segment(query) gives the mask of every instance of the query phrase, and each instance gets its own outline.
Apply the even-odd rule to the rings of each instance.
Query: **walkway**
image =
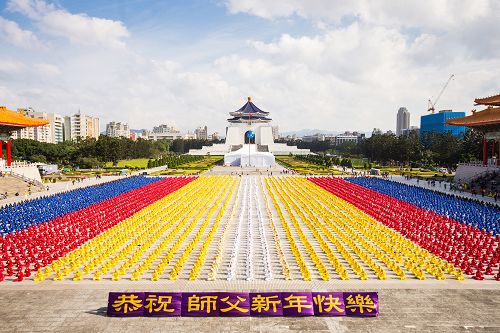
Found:
[[[417,186],[435,191],[457,196],[458,197],[469,198],[485,202],[486,203],[497,204],[495,205],[500,206],[500,200],[495,202],[494,198],[486,196],[483,197],[479,194],[474,196],[469,192],[461,192],[457,190],[453,191],[450,190],[450,183],[440,183],[436,181],[435,186],[428,184],[426,180],[421,180],[417,182],[415,178],[408,180],[403,176],[391,176],[390,180],[401,183],[410,185]],[[446,184],[446,189],[444,188]]]

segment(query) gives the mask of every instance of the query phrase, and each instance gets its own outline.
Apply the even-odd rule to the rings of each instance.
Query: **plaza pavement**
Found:
[[[419,281],[415,280],[397,281],[342,281],[332,282],[314,281],[310,282],[296,281],[216,281],[212,282],[204,281],[121,281],[57,281],[31,282],[0,284],[0,332],[121,332],[267,332],[416,332],[500,332],[500,291],[498,281]],[[106,310],[108,291],[161,291],[239,291],[331,290],[342,291],[366,290],[379,292],[380,314],[378,318],[332,317],[315,317],[293,318],[286,317],[266,318],[190,318],[186,317],[170,318],[111,318],[106,316]]]

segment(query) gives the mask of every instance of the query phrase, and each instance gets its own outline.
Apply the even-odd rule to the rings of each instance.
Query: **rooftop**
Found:
[[[268,118],[269,112],[264,111],[260,109],[251,101],[251,97],[248,97],[247,103],[237,110],[229,113],[233,117],[226,120],[231,123],[252,122],[269,122],[273,119]]]
[[[500,106],[500,94],[496,94],[498,95],[495,95],[483,98],[478,98],[473,101],[477,104],[475,105],[485,105],[496,106]]]
[[[269,112],[266,112],[260,109],[254,104],[253,105],[251,97],[248,97],[248,100],[246,104],[245,104],[239,109],[233,112],[230,112],[231,117],[232,116],[251,115],[249,114],[256,115],[260,115],[264,116],[269,114]]]
[[[27,117],[20,113],[8,109],[4,106],[0,106],[0,125],[2,128],[2,132],[5,131],[9,132],[15,130],[19,129],[23,127],[33,127],[46,125],[50,122],[47,120]]]
[[[500,107],[489,107],[486,109],[481,111],[477,111],[473,110],[471,115],[463,117],[451,119],[447,119],[447,124],[451,125],[464,126],[479,126],[495,124],[500,124]]]

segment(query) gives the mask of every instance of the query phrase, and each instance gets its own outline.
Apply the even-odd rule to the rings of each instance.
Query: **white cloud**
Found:
[[[52,77],[60,75],[61,73],[60,69],[55,65],[46,63],[39,63],[34,65],[35,70],[41,75],[44,77]]]
[[[112,120],[128,122],[134,128],[150,128],[161,123],[176,123],[180,128],[193,130],[197,125],[208,125],[210,132],[217,130],[223,134],[228,113],[240,107],[248,96],[253,96],[256,104],[268,112],[282,131],[304,128],[317,128],[335,130],[369,130],[375,127],[394,130],[396,109],[406,105],[412,114],[412,125],[418,125],[418,117],[426,112],[428,98],[436,95],[451,73],[456,75],[437,107],[465,111],[473,107],[473,98],[499,93],[500,59],[497,54],[500,41],[494,33],[499,16],[491,2],[483,1],[461,13],[450,2],[436,0],[425,14],[419,2],[406,2],[408,8],[383,1],[356,2],[338,1],[232,1],[231,12],[245,12],[268,18],[291,17],[289,22],[274,35],[256,33],[249,41],[228,41],[227,37],[190,43],[186,46],[166,45],[162,48],[155,39],[141,45],[157,45],[156,53],[146,47],[129,47],[126,53],[122,48],[129,32],[121,22],[71,13],[67,10],[44,1],[11,0],[9,10],[25,14],[47,36],[66,37],[76,44],[114,46],[118,47],[70,47],[60,38],[49,39],[52,53],[26,52],[17,58],[15,53],[5,54],[0,62],[0,95],[8,105],[19,107],[27,104],[42,110],[68,114],[78,110],[101,117],[103,125]],[[298,29],[287,31],[297,16],[311,19],[311,27],[321,27],[313,33],[301,33]],[[448,11],[440,25],[436,17]],[[175,53],[179,58],[173,59],[163,55]],[[357,17],[353,20],[343,20],[345,16]],[[126,43],[138,43],[133,37]]]
[[[28,49],[38,49],[43,48],[43,45],[33,32],[28,30],[22,30],[16,22],[8,20],[0,16],[0,38],[13,45],[21,48]]]
[[[4,60],[0,59],[0,73],[9,73],[7,74],[17,73],[25,69],[26,66],[21,62],[19,61],[8,60]]]
[[[70,40],[72,43],[84,45],[97,45],[103,47],[114,47],[121,48],[125,47],[124,39],[129,36],[129,32],[123,22],[89,16],[85,14],[74,14],[70,13],[64,9],[60,8],[41,0],[9,0],[7,7],[10,11],[22,13],[35,21],[41,30],[50,35],[64,37]]]
[[[462,1],[450,0],[395,1],[389,0],[311,0],[307,1],[299,0],[226,0],[225,4],[231,13],[246,13],[270,19],[288,17],[295,15],[316,21],[325,20],[331,22],[338,22],[345,17],[357,17],[366,22],[383,25],[419,27],[429,27],[440,29],[461,25],[490,15],[494,7],[495,0],[466,0]]]

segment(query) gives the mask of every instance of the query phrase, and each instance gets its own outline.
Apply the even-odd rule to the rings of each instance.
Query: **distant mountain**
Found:
[[[301,130],[285,132],[281,132],[279,136],[291,136],[295,135],[298,138],[303,137],[309,135],[313,135],[318,133],[323,134],[329,134],[336,135],[341,133],[343,132],[327,130],[315,129],[301,129]]]
[[[144,133],[142,132],[146,130],[144,129],[130,129],[131,134],[132,132],[135,133]]]

